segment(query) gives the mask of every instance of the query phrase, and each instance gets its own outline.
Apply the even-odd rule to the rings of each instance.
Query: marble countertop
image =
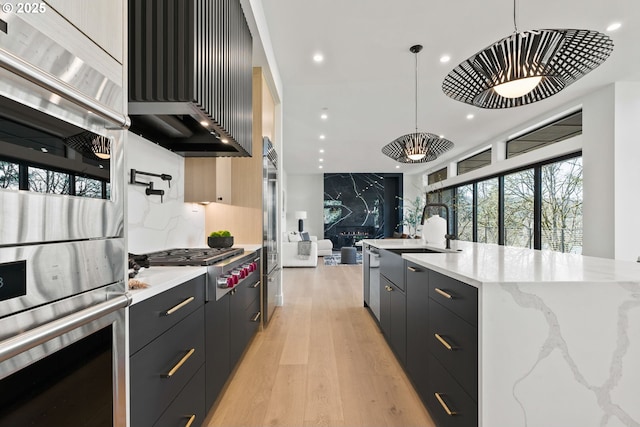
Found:
[[[438,251],[456,252],[457,247],[455,245],[457,241],[451,241],[451,249],[446,249],[444,245],[425,243],[420,239],[364,239],[359,242],[368,244],[379,249],[426,249]]]
[[[451,241],[451,248],[456,252],[448,253],[403,253],[402,258],[477,287],[483,284],[496,283],[540,283],[563,282],[618,283],[640,283],[640,263],[577,255],[545,250],[539,250],[460,241]],[[387,248],[397,249],[391,241]],[[399,248],[413,246],[409,244]]]
[[[132,305],[138,303],[170,289],[185,282],[207,273],[207,267],[201,266],[168,266],[164,267],[158,266],[141,269],[135,278],[150,286],[148,288],[131,290],[128,291],[132,301]]]

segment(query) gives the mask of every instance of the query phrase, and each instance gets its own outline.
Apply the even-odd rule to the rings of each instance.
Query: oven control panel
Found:
[[[19,261],[0,264],[0,301],[11,299],[17,297],[26,295],[26,260]]]

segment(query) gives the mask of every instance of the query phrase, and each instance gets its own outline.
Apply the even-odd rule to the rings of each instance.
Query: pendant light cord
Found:
[[[418,52],[414,53],[415,59],[415,127],[416,135],[418,132]]]
[[[514,28],[516,34],[518,31],[517,23],[516,10],[516,0],[514,0],[513,3],[513,16]]]

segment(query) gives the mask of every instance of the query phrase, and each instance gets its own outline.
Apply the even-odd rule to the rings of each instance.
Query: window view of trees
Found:
[[[477,183],[477,236],[478,242],[498,244],[498,216],[499,212],[498,201],[498,179],[496,178]]]
[[[102,182],[98,180],[84,177],[76,177],[75,182],[75,195],[77,196],[93,198],[102,198]]]
[[[0,161],[0,188],[6,189],[17,190],[19,189],[19,168],[18,164],[8,162],[4,161]]]
[[[29,167],[28,177],[29,185],[29,190],[43,193],[56,194],[69,194],[69,174],[52,171],[33,167]]]
[[[556,251],[582,254],[582,209],[583,191],[582,168],[582,158],[578,157],[542,166],[542,249],[551,249]]]
[[[465,186],[458,187],[456,193],[456,201],[455,205],[457,224],[457,238],[461,240],[472,241],[473,239],[473,185],[463,185]]]
[[[497,243],[512,246],[559,251],[580,254],[582,250],[582,205],[583,195],[582,158],[578,156],[554,162],[542,164],[528,169],[503,175],[503,205],[499,205],[499,178],[493,178],[475,183],[476,191],[474,195],[474,184],[467,184],[429,194],[428,200],[450,204],[455,212],[456,235],[459,240],[473,241],[475,228],[477,241],[483,243]],[[541,194],[539,217],[541,221],[537,237],[534,223],[536,216],[534,210],[536,194]],[[475,225],[473,219],[473,211],[474,201],[477,209]],[[501,225],[503,229],[503,242],[498,232]],[[503,219],[500,225],[500,209],[503,209]],[[536,173],[541,177],[538,184],[535,179]],[[455,203],[451,203],[453,193],[455,196]]]
[[[529,169],[504,176],[504,235],[505,245],[522,247],[533,248],[534,244],[534,169]]]

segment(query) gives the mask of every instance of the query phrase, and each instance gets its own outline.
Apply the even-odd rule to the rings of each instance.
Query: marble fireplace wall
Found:
[[[345,246],[351,246],[359,240],[366,238],[382,238],[384,234],[384,175],[372,173],[335,173],[324,175],[324,237],[331,240],[335,249]]]

